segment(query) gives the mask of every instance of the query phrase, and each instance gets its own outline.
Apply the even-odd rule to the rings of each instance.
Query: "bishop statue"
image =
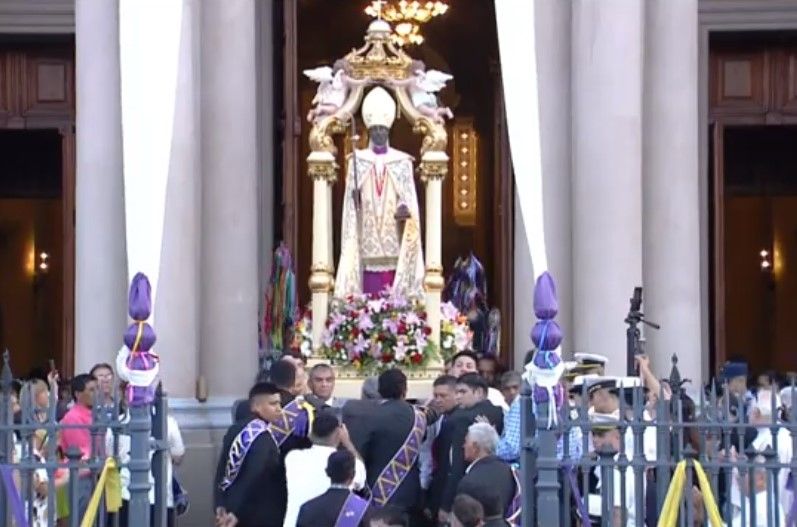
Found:
[[[389,147],[389,133],[397,114],[396,102],[384,88],[376,87],[367,94],[362,104],[361,112],[369,137],[368,149],[355,149],[347,160],[346,186],[342,216],[341,253],[335,284],[335,297],[361,293],[375,295],[385,291],[408,298],[420,297],[423,292],[424,267],[421,240],[419,209],[413,175],[413,159],[409,154]]]

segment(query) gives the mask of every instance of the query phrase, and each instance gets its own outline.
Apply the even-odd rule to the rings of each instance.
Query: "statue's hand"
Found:
[[[404,221],[408,220],[411,216],[408,207],[404,204],[400,204],[397,209],[394,215],[394,219],[398,221]]]

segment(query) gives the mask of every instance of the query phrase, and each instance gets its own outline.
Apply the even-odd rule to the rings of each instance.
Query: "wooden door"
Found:
[[[726,353],[725,257],[725,209],[724,205],[725,195],[724,160],[724,134],[725,128],[721,121],[716,121],[711,128],[711,139],[712,149],[711,166],[712,170],[711,177],[713,208],[712,220],[713,224],[713,279],[712,283],[713,293],[712,297],[714,317],[713,324],[713,343],[715,368],[724,364]]]

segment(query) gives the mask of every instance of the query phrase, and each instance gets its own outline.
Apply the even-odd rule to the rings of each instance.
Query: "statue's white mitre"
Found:
[[[367,94],[363,101],[361,111],[364,122],[367,128],[380,125],[391,128],[396,116],[396,104],[394,100],[384,88],[380,87],[376,87]]]

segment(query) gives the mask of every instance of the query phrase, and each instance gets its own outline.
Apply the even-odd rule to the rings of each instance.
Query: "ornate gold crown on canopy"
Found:
[[[344,58],[349,74],[352,78],[360,80],[368,78],[384,81],[390,79],[403,80],[409,76],[412,59],[400,48],[391,41],[391,26],[383,20],[375,20],[369,26],[365,38],[365,45],[358,49],[354,49]]]

